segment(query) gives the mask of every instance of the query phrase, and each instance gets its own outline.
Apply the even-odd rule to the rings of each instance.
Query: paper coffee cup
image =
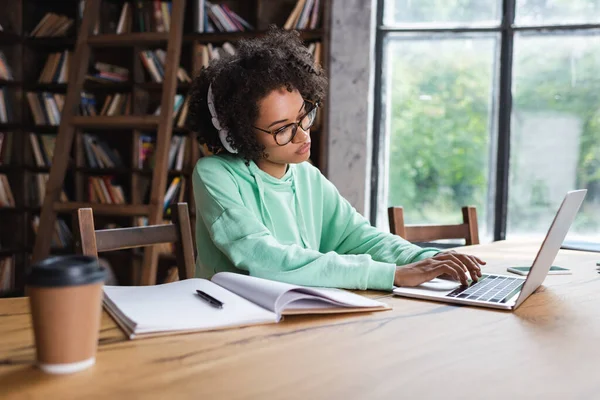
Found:
[[[68,374],[88,368],[94,364],[97,347],[102,306],[103,286],[106,275],[105,269],[99,265],[95,257],[72,255],[51,257],[35,264],[27,278],[27,293],[29,297],[36,346],[37,364],[45,372],[57,374]]]

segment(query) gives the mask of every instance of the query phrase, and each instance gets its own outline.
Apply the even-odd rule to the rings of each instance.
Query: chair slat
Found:
[[[96,231],[96,245],[99,252],[140,247],[169,242],[178,242],[177,228],[171,224],[169,225],[148,226],[138,227],[109,229]]]
[[[406,240],[417,242],[424,242],[438,240],[462,238],[466,238],[469,234],[469,229],[467,224],[458,224],[456,225],[433,225],[411,226],[409,225],[405,226],[406,236],[411,239]]]
[[[405,225],[403,211],[403,207],[388,207],[388,215],[391,233],[398,235],[411,242],[428,242],[437,240],[452,239],[464,239],[467,245],[479,244],[479,240],[477,218],[476,207],[462,207],[463,223],[452,225]]]
[[[81,208],[77,210],[78,237],[78,251],[83,254],[98,257],[98,252],[102,252],[148,246],[164,243],[174,243],[177,265],[176,274],[181,279],[192,278],[195,274],[195,248],[192,235],[187,203],[180,203],[171,206],[172,218],[172,224],[97,230],[94,226],[93,212],[92,208]],[[169,279],[174,279],[173,273]]]

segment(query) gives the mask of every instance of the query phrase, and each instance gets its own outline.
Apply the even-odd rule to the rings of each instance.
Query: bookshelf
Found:
[[[88,126],[89,118],[74,117],[78,130],[70,153],[64,191],[71,204],[58,208],[60,223],[51,253],[59,254],[72,251],[68,230],[73,229],[73,203],[82,207],[94,207],[96,227],[131,226],[139,222],[139,217],[129,215],[147,212],[148,190],[152,168],[151,163],[140,161],[145,140],[155,135],[158,116],[152,115],[160,103],[162,84],[154,80],[140,56],[141,52],[166,48],[168,32],[139,31],[141,19],[152,29],[156,28],[153,23],[148,24],[151,9],[160,3],[154,0],[132,1],[128,15],[130,32],[118,34],[111,31],[117,24],[125,2],[121,0],[104,0],[99,33],[88,41],[93,45],[90,72],[97,61],[126,69],[129,76],[122,82],[100,82],[91,79],[84,82],[84,92],[94,96],[96,109],[99,114],[108,96],[122,95],[131,98],[120,106],[137,118],[121,124],[117,116],[95,115],[93,127]],[[7,259],[12,262],[11,287],[17,291],[22,289],[26,272],[29,267],[35,236],[33,221],[39,216],[44,176],[49,173],[47,140],[58,133],[57,108],[60,114],[60,99],[67,91],[67,83],[58,79],[58,72],[41,82],[40,77],[44,71],[50,55],[74,50],[81,18],[79,0],[48,2],[41,0],[14,0],[14,7],[0,8],[0,49],[11,69],[12,79],[0,79],[0,89],[10,101],[10,119],[0,123],[0,134],[5,139],[0,150],[0,182],[5,175],[14,198],[14,206],[0,206],[0,278]],[[206,0],[187,0],[180,61],[180,65],[191,77],[199,71],[204,61],[201,53],[203,46],[219,47],[226,43],[234,44],[239,40],[263,35],[270,24],[284,26],[299,0],[215,0],[208,4],[226,7],[253,26],[252,30],[225,32],[198,32],[198,4]],[[177,197],[189,203],[194,224],[194,212],[191,176],[195,162],[203,153],[193,133],[175,124],[172,136],[185,137],[186,144],[177,168],[167,171],[167,189],[174,178],[186,181]],[[305,0],[318,7],[318,24],[311,29],[298,30],[307,44],[321,42],[321,64],[327,69],[330,0]],[[139,252],[123,251],[103,254],[114,265],[127,265],[113,270],[121,284],[135,284],[139,279],[139,268],[142,258]],[[84,141],[85,134],[97,137],[117,152],[122,164],[101,168],[89,164]],[[90,203],[91,180],[105,177],[120,187],[123,204]],[[324,172],[327,154],[326,102],[319,121],[313,130],[313,163]],[[47,13],[55,13],[72,21],[62,36],[32,37],[31,33]],[[38,119],[28,97],[37,96],[44,108],[45,102],[56,103],[54,116],[46,110],[47,121]],[[160,257],[158,282],[165,276],[167,267],[175,258],[166,254]],[[178,81],[176,92],[185,98],[190,86],[189,82]],[[37,138],[43,165],[35,154],[34,138]],[[134,7],[139,5],[138,15]]]

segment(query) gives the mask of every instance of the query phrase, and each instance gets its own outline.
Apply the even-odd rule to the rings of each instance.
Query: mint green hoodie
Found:
[[[334,186],[310,163],[290,164],[284,177],[277,179],[261,170],[251,161],[248,167],[242,158],[230,155],[217,155],[199,159],[193,174],[193,185],[196,207],[197,276],[208,278],[220,271],[231,271],[269,279],[310,286],[338,287],[352,289],[369,289],[392,290],[395,267],[431,257],[440,250],[423,249],[389,233],[378,231],[343,198]]]

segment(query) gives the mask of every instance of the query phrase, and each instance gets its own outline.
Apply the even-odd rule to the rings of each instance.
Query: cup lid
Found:
[[[97,258],[89,256],[79,255],[62,255],[58,256],[52,256],[34,264],[26,279],[26,284],[30,286],[51,287],[82,285],[92,284],[102,282],[106,279],[106,269],[100,265]]]

